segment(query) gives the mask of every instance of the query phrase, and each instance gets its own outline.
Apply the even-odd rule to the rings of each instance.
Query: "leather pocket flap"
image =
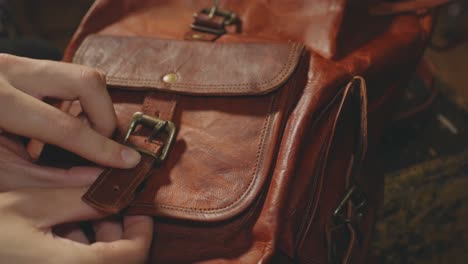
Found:
[[[195,221],[222,221],[238,215],[251,206],[260,196],[273,170],[282,131],[295,94],[305,86],[306,76],[303,63],[302,46],[298,44],[282,43],[216,43],[186,42],[145,38],[100,36],[96,35],[87,38],[76,54],[74,62],[98,68],[105,72],[118,119],[117,138],[123,138],[133,113],[140,111],[148,113],[149,109],[143,110],[144,98],[148,99],[149,94],[158,114],[172,113],[171,118],[178,130],[171,153],[160,167],[152,171],[144,187],[136,196],[126,213],[133,214],[144,214]],[[175,73],[175,79],[164,80],[164,75]]]
[[[275,90],[289,78],[296,68],[303,49],[302,45],[295,43],[212,43],[154,39],[135,37],[121,37],[97,35],[91,35],[85,39],[74,57],[74,62],[96,68],[104,72],[109,85],[138,90],[154,89],[196,95],[253,95],[266,94]]]

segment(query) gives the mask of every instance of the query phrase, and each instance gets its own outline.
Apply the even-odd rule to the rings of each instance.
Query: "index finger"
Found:
[[[52,144],[57,145],[87,159],[102,165],[121,168],[129,168],[134,166],[140,161],[140,155],[134,150],[109,139],[98,133],[84,124],[78,119],[28,95],[12,87],[8,83],[0,81],[0,104],[3,109],[7,109],[10,111],[0,111],[0,127],[12,133],[40,140]]]

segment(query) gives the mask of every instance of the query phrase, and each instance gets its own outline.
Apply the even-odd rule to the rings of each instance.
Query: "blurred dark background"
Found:
[[[438,93],[429,107],[401,121],[397,121],[384,137],[379,157],[386,181],[384,207],[381,211],[374,243],[374,253],[381,263],[468,263],[468,148],[468,0],[458,0],[440,9],[433,38],[424,58],[434,74],[434,87]],[[64,1],[60,0],[20,0],[8,1],[0,0],[0,49],[26,56],[60,59],[62,53],[78,24],[93,1],[89,0]],[[430,98],[427,85],[420,77],[416,76],[408,88],[400,108],[403,113]],[[8,39],[17,41],[13,48],[4,43]]]

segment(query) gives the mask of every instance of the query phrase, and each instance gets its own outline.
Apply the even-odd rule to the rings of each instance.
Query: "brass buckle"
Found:
[[[219,0],[214,0],[214,4],[213,7],[203,9],[199,12],[208,15],[210,19],[211,19],[216,16],[224,18],[223,22],[223,26],[226,26],[234,24],[238,22],[238,17],[236,13],[230,11],[219,9]],[[191,26],[192,29],[198,31],[205,32],[217,35],[221,35],[226,33],[226,31],[224,27],[221,29],[212,28],[205,26],[196,25],[194,22]],[[198,18],[198,13],[194,13],[194,18]]]
[[[361,244],[362,239],[361,231],[358,225],[363,215],[366,206],[368,202],[366,194],[356,185],[352,185],[352,187],[348,189],[346,193],[333,213],[332,221],[333,221],[330,233],[349,224],[354,231],[356,236],[356,240]],[[338,241],[331,236],[331,241],[329,241],[330,250],[329,261],[331,263],[341,263],[340,259],[343,258],[338,254],[337,245]],[[345,216],[348,201],[352,203],[355,212],[351,218]],[[349,243],[350,238],[350,234],[348,231],[345,236],[341,238]]]
[[[143,154],[149,155],[155,158],[158,162],[164,161],[167,157],[175,138],[176,128],[174,123],[166,120],[164,120],[146,115],[140,112],[136,112],[133,116],[129,127],[123,142],[127,145],[127,141],[138,125],[143,125],[149,127],[153,129],[151,134],[147,140],[151,142],[160,134],[163,133],[167,135],[166,139],[164,140],[163,147],[159,155],[150,151],[133,146],[129,146]]]
[[[351,200],[355,210],[359,213],[357,214],[362,214],[362,212],[367,204],[367,198],[365,194],[358,186],[354,185],[346,192],[346,193],[344,197],[341,201],[337,208],[335,210],[333,214],[333,218],[336,226],[350,221],[350,219],[345,219],[344,215],[343,217],[343,212],[346,206],[347,202]]]

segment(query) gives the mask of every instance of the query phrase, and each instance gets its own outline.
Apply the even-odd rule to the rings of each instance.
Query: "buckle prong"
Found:
[[[152,142],[160,132],[162,128],[163,129],[167,124],[167,121],[164,122],[160,123],[159,123],[155,125],[152,131],[152,132],[148,138],[148,142]]]
[[[216,13],[218,9],[219,4],[219,0],[214,0],[214,4],[209,13],[209,17],[212,18],[213,18]]]

